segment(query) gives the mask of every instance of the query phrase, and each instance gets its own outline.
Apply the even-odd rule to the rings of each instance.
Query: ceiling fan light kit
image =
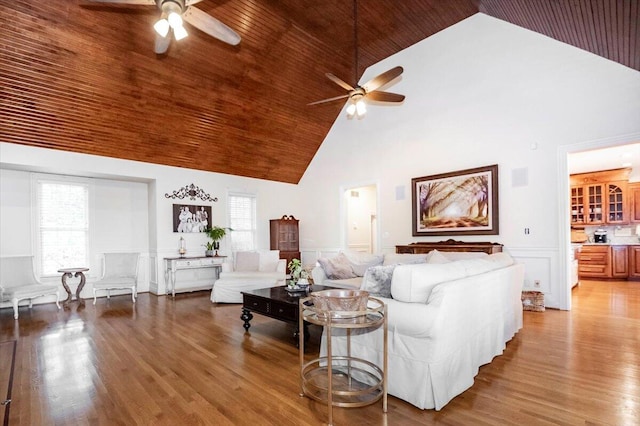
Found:
[[[155,5],[161,12],[160,20],[156,21],[153,27],[157,35],[155,41],[154,51],[158,54],[163,54],[168,50],[171,39],[168,32],[172,31],[176,42],[188,36],[188,33],[184,26],[184,22],[188,23],[207,34],[224,42],[231,45],[237,45],[241,40],[240,36],[234,31],[223,23],[192,5],[200,2],[203,0],[89,0],[89,1],[101,3],[112,3],[142,5]]]
[[[314,105],[341,99],[348,98],[349,103],[346,109],[348,119],[349,118],[357,117],[362,119],[366,113],[366,99],[379,102],[394,103],[404,102],[405,96],[393,93],[376,90],[400,76],[403,71],[403,67],[397,66],[377,76],[370,80],[362,86],[357,85],[353,87],[331,73],[326,73],[327,77],[342,88],[348,91],[347,95],[338,96],[310,103],[307,105]],[[353,12],[354,22],[354,38],[355,78],[357,82],[358,68],[358,64],[357,9],[357,0],[354,0]]]
[[[162,37],[166,37],[169,31],[170,27],[170,25],[164,13],[163,14],[160,20],[159,20],[154,24],[154,28],[157,33]]]
[[[358,99],[352,97],[348,106],[346,110],[348,118],[352,118],[355,114],[359,118],[363,118],[366,113],[366,104],[361,95]]]

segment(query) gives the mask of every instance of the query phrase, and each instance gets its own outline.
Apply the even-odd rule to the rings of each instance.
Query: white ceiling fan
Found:
[[[155,5],[161,12],[161,18],[153,25],[156,32],[155,46],[154,51],[158,54],[162,54],[167,51],[171,41],[171,31],[176,40],[180,40],[189,35],[183,25],[184,20],[193,26],[211,36],[231,45],[237,45],[241,40],[240,36],[230,28],[218,20],[192,5],[198,3],[203,0],[88,0],[92,2],[140,5]]]

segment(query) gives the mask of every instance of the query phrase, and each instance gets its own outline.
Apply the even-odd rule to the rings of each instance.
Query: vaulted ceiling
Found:
[[[358,0],[357,16],[358,70],[355,66],[353,3],[345,0],[204,0],[196,6],[231,27],[243,38],[238,46],[229,46],[189,26],[188,38],[172,44],[165,55],[156,55],[153,50],[154,34],[152,27],[159,14],[155,7],[92,3],[84,0],[0,0],[0,141],[294,183],[299,181],[344,104],[343,100],[309,107],[309,102],[344,94],[343,90],[323,76],[329,71],[353,85],[367,67],[479,11],[546,35],[640,71],[640,8],[637,0]]]

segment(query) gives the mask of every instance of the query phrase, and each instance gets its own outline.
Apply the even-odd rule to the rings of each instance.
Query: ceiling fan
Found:
[[[171,31],[177,41],[185,38],[188,34],[183,25],[184,20],[193,26],[211,36],[231,45],[237,45],[241,40],[240,36],[230,28],[218,20],[192,5],[200,2],[203,0],[88,0],[92,2],[103,3],[112,3],[138,5],[155,5],[161,12],[161,17],[154,25],[156,35],[154,51],[158,54],[162,54],[167,51],[171,41]]]
[[[314,105],[341,99],[348,98],[347,114],[351,119],[355,114],[359,118],[363,117],[366,112],[365,100],[394,103],[399,103],[406,99],[404,95],[378,90],[377,89],[385,85],[401,75],[403,71],[402,66],[397,66],[373,78],[361,86],[357,85],[353,87],[331,73],[326,73],[326,77],[349,92],[347,94],[318,101],[307,104]],[[358,66],[357,8],[357,0],[354,0],[354,33],[355,79],[357,82]]]

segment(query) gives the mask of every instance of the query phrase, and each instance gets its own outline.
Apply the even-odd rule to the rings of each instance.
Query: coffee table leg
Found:
[[[240,317],[244,322],[243,326],[246,332],[248,332],[250,327],[250,322],[253,317],[252,313],[247,309],[243,308],[241,317]]]
[[[308,342],[310,338],[310,334],[308,328],[308,323],[305,321],[303,324],[303,330],[304,338],[305,342]],[[293,335],[296,346],[297,348],[299,345],[299,328],[296,324]]]

